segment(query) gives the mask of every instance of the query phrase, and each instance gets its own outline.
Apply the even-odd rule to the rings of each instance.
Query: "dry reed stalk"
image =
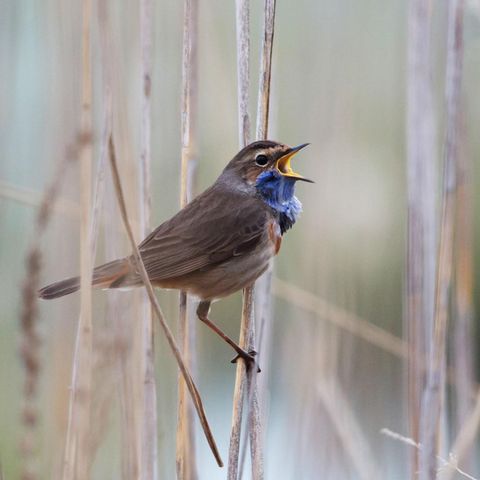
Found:
[[[89,478],[91,463],[90,447],[91,383],[92,334],[91,287],[92,266],[91,243],[91,211],[92,149],[91,142],[88,142],[83,150],[80,158],[81,166],[81,211],[80,234],[80,317],[78,327],[73,367],[67,435],[64,462],[63,479],[68,480],[77,478],[84,479]],[[92,99],[91,58],[90,38],[91,32],[91,0],[83,0],[82,11],[82,100],[81,129],[84,135],[88,136],[91,131],[91,103]]]
[[[236,0],[236,35],[237,57],[237,78],[238,132],[240,149],[244,147],[250,142],[250,119],[248,110],[250,71],[249,65],[250,49],[250,12],[248,0]],[[243,403],[247,385],[247,369],[253,372],[254,368],[248,369],[243,359],[239,359],[237,363],[232,412],[232,423],[229,448],[228,473],[226,477],[230,480],[237,480],[239,471],[239,464],[241,429],[243,414]],[[244,288],[239,341],[239,345],[248,351],[255,349],[254,325],[254,286]],[[253,457],[258,454],[251,446],[252,460],[252,468],[260,462]]]
[[[268,133],[271,77],[271,70],[274,34],[276,0],[265,0],[264,7],[264,19],[261,51],[256,126],[256,140],[268,139]],[[257,379],[258,372],[252,369],[247,376],[248,407],[247,412],[252,461],[253,478],[264,478],[263,451],[262,410],[260,404],[260,394]],[[262,307],[256,309],[255,321],[260,327],[260,334],[258,338],[259,351],[262,352],[264,345],[262,341],[266,336],[270,335],[270,309],[271,285],[273,261],[268,270],[256,283],[254,302]],[[241,459],[239,473],[239,479],[243,477],[243,469],[246,456],[247,436],[244,436],[241,452]],[[254,325],[252,325],[251,337],[252,345],[255,345]],[[266,357],[259,355],[258,362]],[[266,388],[265,380],[261,385]]]
[[[223,466],[215,441],[209,426],[198,390],[187,368],[170,329],[165,321],[163,313],[157,300],[137,246],[133,234],[128,217],[125,201],[122,189],[117,165],[113,139],[111,136],[109,144],[110,162],[118,203],[120,209],[123,222],[133,251],[132,256],[138,270],[139,274],[146,289],[154,312],[158,318],[167,340],[170,347],[184,378],[198,415],[207,440],[214,456],[219,466]]]
[[[141,306],[141,330],[140,335],[141,341],[140,356],[139,360],[142,380],[140,385],[142,401],[142,413],[139,424],[140,432],[139,443],[140,447],[139,476],[140,480],[154,480],[158,478],[157,411],[156,386],[154,368],[154,344],[153,315],[148,296],[142,291]],[[150,230],[151,200],[150,174],[151,168],[151,108],[152,36],[153,6],[151,0],[140,0],[140,20],[142,80],[141,113],[141,133],[139,187],[139,232],[141,237],[146,237]]]
[[[244,361],[237,361],[235,384],[233,401],[232,424],[229,448],[229,458],[227,480],[233,480],[239,479],[239,461],[241,433],[244,399],[247,388],[247,369]],[[253,303],[254,295],[253,288],[248,288],[244,290],[242,310],[242,321],[239,339],[239,345],[243,348],[251,346],[248,337],[254,324],[254,308]]]
[[[271,75],[271,70],[273,46],[275,19],[276,0],[265,0],[263,35],[262,39],[261,60],[258,97],[257,106],[256,131],[256,140],[267,139],[268,135],[270,95]]]
[[[445,388],[446,335],[452,272],[456,199],[457,139],[459,123],[459,112],[463,55],[463,0],[453,0],[448,3],[446,78],[445,86],[446,108],[446,136],[445,141],[442,210],[436,291],[433,339],[430,364],[424,396],[422,400],[421,438],[420,475],[420,480],[431,480],[436,478],[436,458],[440,433],[440,419]]]
[[[100,141],[100,151],[96,170],[91,222],[90,225],[90,248],[92,263],[92,267],[96,256],[97,244],[100,220],[100,213],[103,205],[105,193],[105,169],[108,150],[108,139],[111,132],[112,114],[112,103],[110,91],[106,83],[104,90],[104,96],[105,100],[103,120],[103,128]],[[91,421],[89,437],[90,447],[90,453],[93,459],[99,447],[106,428],[111,397],[111,393],[103,381],[102,385],[104,388],[100,390],[100,395],[96,385],[92,389],[96,395],[92,395],[91,416]],[[92,338],[93,351],[92,370],[95,372],[109,362],[111,331],[104,332],[107,340],[102,346],[95,345],[95,339],[98,340],[102,332],[97,330],[95,338]],[[100,358],[95,359],[96,353]]]
[[[236,32],[237,54],[237,93],[238,115],[238,132],[240,149],[250,143],[250,118],[248,110],[250,73],[249,63],[250,51],[250,12],[248,0],[236,0]]]
[[[141,395],[144,388],[142,363],[144,351],[141,347],[142,321],[129,324],[128,312],[141,318],[143,313],[140,309],[140,292],[121,293],[108,291],[105,323],[99,323],[95,337],[95,375],[99,380],[95,393],[96,404],[92,412],[95,424],[92,434],[100,436],[105,419],[100,416],[112,410],[111,402],[113,398],[117,398],[120,416],[121,464],[122,479],[141,478],[141,424],[143,409],[143,399]],[[123,111],[118,107],[124,105],[117,99],[125,96],[118,92],[121,87],[121,75],[114,75],[118,70],[118,53],[120,49],[115,43],[116,38],[111,29],[111,17],[107,2],[103,0],[98,3],[98,18],[103,87],[102,86],[105,112],[102,136],[100,140],[100,148],[101,156],[108,156],[109,141],[113,127],[123,123]],[[124,254],[122,242],[123,238],[119,233],[122,225],[117,225],[111,215],[106,215],[105,220],[105,253],[107,258],[117,258]],[[106,212],[114,212],[116,204],[115,195],[112,189],[113,185],[108,181],[106,200]],[[131,175],[130,191],[135,189],[135,176]],[[134,225],[140,237],[142,233],[139,221]],[[112,95],[116,93],[115,111],[113,116]],[[127,139],[128,135],[124,133],[123,138]],[[101,438],[94,439],[98,444]],[[132,154],[127,158],[135,158]],[[102,378],[102,374],[109,379]]]
[[[430,44],[431,16],[429,0],[410,0],[408,20],[408,47],[407,166],[408,208],[405,317],[404,323],[409,349],[409,357],[407,369],[408,395],[409,435],[418,442],[419,436],[421,393],[424,387],[424,375],[420,365],[428,355],[426,339],[430,337],[433,330],[433,321],[437,240],[436,235],[436,138],[431,79],[431,57]],[[415,449],[411,470],[412,477],[418,469],[418,451]]]
[[[458,430],[467,417],[472,406],[472,397],[474,393],[474,379],[475,349],[471,341],[473,330],[473,285],[474,281],[473,266],[473,229],[474,219],[473,215],[472,174],[472,164],[466,153],[462,147],[465,143],[465,129],[461,127],[458,162],[456,222],[455,257],[454,313],[453,350],[453,359],[456,382],[455,393],[455,423]],[[467,455],[467,466],[472,463],[471,455]]]
[[[196,145],[196,106],[197,82],[198,4],[197,0],[184,0],[183,30],[182,77],[181,116],[181,174],[180,205],[181,209],[191,200],[193,179],[196,165],[195,153]],[[179,375],[178,384],[178,414],[176,440],[176,459],[177,479],[182,480],[195,480],[198,476],[195,457],[195,445],[193,415],[192,406],[188,399],[186,384],[181,375]],[[187,366],[191,371],[195,362],[194,337],[195,326],[187,293],[182,291],[179,300],[179,344]]]
[[[73,145],[67,149],[65,157],[59,164],[51,182],[40,202],[36,220],[34,240],[26,256],[26,272],[22,290],[21,332],[20,355],[25,371],[25,380],[23,388],[24,402],[22,406],[21,418],[25,431],[21,440],[20,451],[22,461],[21,480],[35,480],[38,476],[34,465],[35,459],[35,434],[39,418],[36,402],[40,370],[39,351],[41,340],[36,327],[38,312],[38,293],[42,258],[40,248],[40,244],[49,222],[63,181],[68,167],[72,161],[77,159],[82,149],[90,139],[80,135]]]

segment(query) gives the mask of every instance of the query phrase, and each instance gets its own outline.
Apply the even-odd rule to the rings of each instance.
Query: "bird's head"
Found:
[[[250,185],[254,185],[258,186],[262,181],[273,180],[284,181],[293,185],[296,181],[314,182],[293,171],[291,164],[291,158],[308,144],[302,144],[296,147],[291,147],[287,145],[272,141],[265,140],[253,142],[244,148],[229,162],[224,171],[225,174],[233,174],[236,178],[240,179]]]
[[[225,168],[221,176],[230,184],[259,196],[274,210],[278,213],[282,233],[289,229],[295,222],[302,208],[300,201],[294,195],[296,181],[314,182],[293,171],[290,163],[293,156],[309,144],[304,144],[294,147],[271,141],[257,141],[245,147],[233,158]]]

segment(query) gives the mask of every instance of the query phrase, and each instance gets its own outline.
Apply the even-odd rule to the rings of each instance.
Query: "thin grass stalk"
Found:
[[[34,240],[26,256],[26,272],[22,290],[22,307],[20,320],[21,330],[20,356],[25,370],[25,379],[23,387],[24,402],[22,406],[21,417],[24,430],[19,448],[22,459],[22,469],[20,475],[21,480],[34,480],[38,477],[35,464],[36,440],[36,428],[39,422],[39,414],[37,404],[38,385],[41,368],[39,356],[39,351],[41,344],[40,334],[37,330],[38,302],[37,292],[39,288],[42,255],[40,249],[40,245],[57,201],[59,191],[68,168],[72,161],[77,159],[81,150],[88,139],[80,136],[72,146],[68,148],[65,156],[59,164],[50,184],[39,203],[35,227]]]
[[[80,156],[81,168],[81,210],[80,233],[80,314],[72,376],[72,382],[63,475],[64,480],[89,478],[91,463],[89,432],[91,409],[91,392],[92,326],[91,284],[92,268],[92,263],[90,231],[91,207],[92,151],[91,142],[87,142]],[[84,0],[82,6],[82,104],[81,127],[82,135],[89,137],[91,130],[91,109],[92,93],[90,37],[91,33],[91,0]]]
[[[457,144],[463,53],[463,0],[451,0],[448,5],[448,29],[445,94],[446,100],[446,137],[445,141],[441,228],[438,261],[434,326],[431,360],[424,397],[422,401],[421,449],[420,462],[420,480],[432,480],[436,478],[436,462],[440,431],[440,419],[445,388],[446,337],[453,259],[457,177]]]
[[[91,420],[90,435],[92,457],[97,452],[106,433],[113,394],[111,384],[102,379],[100,385],[98,381],[98,372],[102,372],[111,364],[112,347],[115,337],[112,331],[111,325],[101,325],[100,328],[96,328],[93,340],[93,388]],[[105,167],[107,162],[108,144],[108,139],[111,133],[112,117],[112,102],[111,93],[108,82],[105,81],[103,89],[104,104],[102,133],[100,139],[100,149],[96,171],[95,180],[94,198],[92,211],[91,232],[91,242],[92,261],[94,261],[96,254],[101,211],[105,197]],[[111,371],[105,374],[110,375]]]
[[[424,387],[424,377],[421,367],[422,359],[428,355],[426,339],[431,337],[433,329],[433,318],[435,289],[436,237],[436,177],[435,152],[436,136],[434,119],[431,77],[431,57],[430,44],[431,16],[429,0],[410,0],[408,20],[408,80],[407,133],[407,168],[408,202],[405,327],[409,353],[409,360],[407,368],[408,396],[409,435],[418,442],[419,436],[421,393]],[[411,466],[412,479],[418,470],[418,450],[412,450],[413,460]]]
[[[257,107],[256,130],[256,140],[267,139],[268,135],[270,97],[271,75],[271,70],[273,46],[275,19],[276,0],[265,0],[263,34],[262,40],[260,74]]]
[[[183,32],[182,73],[181,122],[181,174],[180,205],[181,209],[192,199],[192,188],[196,162],[195,156],[196,142],[196,127],[197,59],[197,49],[198,37],[197,33],[198,13],[198,0],[184,0]],[[195,457],[195,435],[192,406],[188,399],[186,384],[180,374],[178,386],[178,414],[176,440],[176,459],[177,479],[182,480],[195,480],[198,476]],[[194,324],[190,309],[190,303],[187,293],[182,291],[179,298],[179,343],[187,366],[191,371],[195,362],[194,337]]]
[[[236,35],[237,57],[237,97],[238,133],[240,149],[250,143],[250,117],[248,112],[250,71],[249,65],[250,55],[250,15],[249,0],[236,0]],[[241,430],[243,414],[243,405],[247,380],[247,368],[243,359],[239,359],[237,363],[232,412],[232,423],[229,448],[228,472],[227,476],[228,480],[237,480],[239,471],[239,463]],[[254,308],[253,304],[254,294],[253,286],[244,289],[239,341],[239,345],[248,351],[254,349]]]
[[[202,401],[197,388],[185,364],[180,351],[170,330],[166,322],[147,273],[137,246],[135,240],[128,216],[116,160],[116,156],[112,136],[109,143],[109,154],[111,169],[119,206],[123,222],[133,251],[132,256],[144,285],[145,286],[155,314],[158,318],[163,331],[174,356],[185,380],[207,440],[214,456],[219,466],[224,466],[207,420]]]
[[[233,480],[239,479],[239,461],[241,433],[243,414],[244,399],[247,388],[247,369],[244,361],[237,361],[235,384],[233,401],[232,424],[229,448],[229,458],[227,480]],[[252,288],[248,288],[244,290],[242,310],[242,320],[239,339],[239,345],[243,348],[249,344],[248,336],[251,330],[250,329],[254,322],[254,316],[253,303],[254,293]]]
[[[465,143],[465,129],[461,127],[458,163],[456,222],[455,256],[454,316],[453,347],[453,359],[456,382],[455,391],[455,417],[456,429],[460,429],[469,414],[475,389],[474,384],[475,349],[472,341],[474,312],[473,311],[473,287],[474,281],[473,264],[473,229],[474,219],[473,215],[472,174],[472,164],[465,151],[462,147]],[[473,464],[473,452],[469,452],[465,457],[466,466],[470,471]]]
[[[141,347],[142,315],[140,308],[140,292],[121,293],[114,291],[109,291],[106,296],[107,304],[105,325],[100,324],[96,335],[97,343],[96,355],[98,364],[95,369],[95,374],[102,365],[113,370],[104,374],[114,378],[114,388],[110,387],[119,406],[121,454],[121,479],[141,478],[141,459],[142,451],[141,444],[143,405],[142,393],[144,387],[142,371],[143,351]],[[111,5],[105,0],[98,2],[98,10],[100,49],[100,57],[102,68],[104,110],[116,108],[114,114],[110,113],[110,125],[104,124],[101,140],[101,154],[107,156],[109,151],[109,141],[113,128],[121,128],[125,117],[122,101],[125,97],[122,91],[122,75],[118,73],[119,69],[118,54],[121,50],[117,43],[119,38],[113,34],[111,27]],[[104,227],[105,253],[107,259],[116,258],[124,254],[120,225],[114,224],[115,219],[107,215]],[[96,398],[103,402],[94,413],[96,424],[101,423],[103,419],[97,420],[98,416],[111,407],[108,403],[111,398],[102,394],[106,381],[97,387]],[[115,212],[116,200],[112,183],[107,181],[106,212]],[[141,320],[129,326],[128,312]],[[124,144],[128,145],[128,136],[122,128]],[[135,225],[136,230],[141,237],[139,218]],[[136,191],[132,174],[130,186],[131,191]],[[136,167],[132,161],[132,170]],[[135,158],[129,154],[127,158]],[[111,100],[114,95],[116,101]],[[140,172],[140,166],[136,170]]]
[[[100,152],[96,169],[91,221],[90,224],[90,247],[92,266],[93,268],[96,255],[98,235],[100,222],[100,217],[105,195],[105,170],[108,148],[108,139],[111,132],[112,116],[112,104],[111,93],[107,81],[104,86],[104,100],[103,125],[100,143]],[[106,420],[105,411],[108,411],[108,401],[102,401],[97,394],[96,398],[92,394],[92,400],[90,422],[89,442],[90,446],[90,453],[93,459],[101,443],[102,435],[106,428]],[[98,358],[94,360],[100,351],[104,358],[108,355],[104,348],[100,348],[93,343],[92,362],[92,370],[94,373],[98,366]],[[111,338],[111,332],[109,329],[107,333],[107,338]],[[94,340],[99,338],[99,332],[97,332]],[[97,390],[93,386],[91,390]]]
[[[264,7],[264,19],[261,52],[256,127],[256,140],[268,139],[269,108],[270,100],[271,70],[274,33],[276,0],[265,0]],[[256,370],[252,370],[247,377],[248,407],[248,417],[249,433],[252,457],[252,466],[253,478],[264,478],[263,453],[262,410],[260,404],[260,396]],[[269,300],[271,295],[272,263],[265,274],[256,282],[255,295],[255,302],[262,307],[256,309],[256,324],[260,325],[259,346],[259,352],[263,351],[263,339],[270,334],[270,326],[269,317],[270,313]],[[243,475],[243,469],[246,456],[247,437],[245,435],[241,451],[241,460],[239,474],[240,480]],[[253,346],[255,344],[254,333],[251,333]],[[259,353],[258,362],[264,357]],[[267,383],[263,382],[264,388]]]
[[[249,63],[250,55],[250,9],[248,0],[236,0],[236,28],[237,50],[237,90],[238,118],[238,132],[240,149],[250,143],[250,118],[248,110],[249,100],[249,93],[250,71]]]
[[[141,305],[141,340],[140,359],[142,382],[141,381],[142,413],[140,421],[140,440],[139,444],[141,449],[139,466],[140,470],[140,480],[154,480],[158,477],[157,412],[156,383],[154,371],[154,348],[153,315],[147,295],[142,292]],[[142,80],[141,115],[141,132],[139,188],[139,228],[141,237],[145,237],[150,232],[151,198],[151,183],[150,179],[151,165],[151,108],[152,36],[153,6],[151,0],[140,0],[140,20]]]
[[[114,291],[107,292],[107,328],[111,328],[111,338],[115,360],[114,364],[119,412],[121,452],[121,472],[124,479],[141,478],[143,465],[150,460],[144,458],[143,442],[144,428],[144,391],[150,387],[145,384],[145,354],[143,322],[144,314],[142,299],[143,291],[139,289],[131,292],[122,293]],[[143,207],[141,153],[143,131],[142,120],[142,92],[140,88],[140,150],[137,158],[131,143],[128,121],[128,106],[126,102],[128,88],[124,84],[124,68],[121,60],[125,46],[122,41],[124,35],[118,36],[111,28],[116,5],[103,0],[99,5],[103,5],[105,10],[104,27],[108,55],[103,65],[110,73],[113,96],[113,131],[118,133],[121,145],[120,149],[123,154],[123,162],[129,173],[125,187],[135,217],[135,230],[136,238],[141,239],[144,235],[144,230],[140,224]],[[105,232],[105,253],[107,259],[117,258],[125,254],[124,236],[117,234],[123,230],[119,217],[108,217]],[[113,183],[108,182],[107,213],[116,212],[117,201]],[[139,77],[142,81],[142,63],[140,59]],[[156,424],[149,424],[146,429],[156,428]],[[130,7],[139,9],[138,1]],[[139,319],[132,324],[132,318]]]

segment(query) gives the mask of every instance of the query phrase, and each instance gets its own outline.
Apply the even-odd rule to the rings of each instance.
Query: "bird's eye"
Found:
[[[257,166],[264,167],[267,165],[268,161],[268,159],[266,155],[261,154],[257,156],[255,160]]]

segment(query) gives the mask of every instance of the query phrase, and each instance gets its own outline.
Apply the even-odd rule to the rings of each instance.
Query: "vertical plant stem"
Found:
[[[239,469],[239,453],[240,447],[242,410],[245,387],[245,382],[248,392],[248,426],[249,430],[252,472],[252,479],[262,479],[264,475],[261,415],[257,382],[257,373],[254,368],[247,371],[243,362],[238,362],[234,396],[234,404],[230,445],[228,479],[242,478],[244,454]],[[239,133],[240,145],[245,146],[249,141],[249,131],[250,125],[248,111],[249,63],[249,17],[248,2],[237,1],[237,38],[238,72],[238,101]],[[257,113],[256,140],[267,138],[268,129],[272,49],[273,43],[275,11],[276,0],[265,0],[265,8]],[[240,339],[240,344],[248,349],[255,349],[254,291],[253,286],[244,290],[244,295]],[[262,305],[266,305],[265,296],[270,296],[271,286],[271,270],[262,281],[260,300]],[[262,317],[264,320],[266,312],[262,311]],[[246,436],[243,444],[246,446]],[[243,454],[247,448],[242,448]]]
[[[264,22],[262,42],[261,59],[259,85],[257,107],[256,130],[256,140],[268,139],[269,112],[270,98],[271,73],[271,69],[273,46],[275,19],[276,0],[265,0]]]
[[[408,91],[407,130],[408,232],[407,246],[405,327],[409,352],[407,372],[408,382],[408,405],[410,436],[418,443],[419,432],[421,394],[424,387],[423,359],[428,357],[427,344],[426,339],[431,337],[433,329],[433,318],[435,287],[436,253],[436,136],[434,120],[431,78],[431,55],[429,42],[431,26],[430,4],[429,0],[410,0],[408,27]],[[411,471],[412,479],[418,470],[418,450],[414,450]]]
[[[181,124],[181,178],[180,205],[182,209],[191,199],[193,180],[196,164],[196,128],[197,56],[196,52],[198,40],[197,32],[198,12],[198,0],[184,0],[183,36],[182,73]],[[195,456],[195,435],[192,406],[188,399],[186,384],[181,374],[178,381],[178,415],[176,441],[176,457],[177,479],[182,480],[193,480],[198,477]],[[180,292],[179,307],[179,344],[187,366],[191,371],[194,367],[195,359],[194,324],[191,311],[188,307],[190,302],[186,292]]]
[[[474,261],[473,256],[473,231],[474,217],[473,213],[472,170],[472,163],[461,146],[465,144],[464,139],[465,128],[461,128],[458,161],[456,221],[455,266],[454,317],[453,346],[453,357],[455,376],[455,403],[456,413],[455,417],[456,429],[460,428],[466,420],[472,406],[472,399],[475,395],[474,367],[475,363],[475,349],[472,341],[474,313],[473,308]],[[472,469],[473,452],[466,452],[466,468]]]
[[[68,427],[63,476],[67,480],[77,478],[89,478],[91,463],[89,436],[91,396],[91,381],[92,337],[91,284],[92,266],[91,243],[90,235],[91,201],[92,153],[91,142],[87,142],[80,155],[81,181],[81,214],[80,237],[80,272],[81,276],[80,289],[80,315],[73,368]],[[81,126],[82,135],[89,138],[91,130],[91,102],[92,98],[91,85],[91,53],[90,48],[91,0],[84,0],[82,10],[82,72],[82,103]]]
[[[156,387],[154,368],[153,316],[148,296],[142,291],[141,306],[142,319],[140,359],[142,380],[141,384],[143,404],[140,426],[140,444],[141,448],[140,461],[140,480],[154,480],[158,477],[157,440],[157,410]],[[152,0],[140,0],[140,20],[142,80],[141,119],[141,140],[139,185],[139,223],[140,237],[144,237],[149,233],[150,227],[151,201],[150,183],[151,159],[151,89],[152,55],[151,51],[153,11]]]
[[[436,478],[436,459],[439,442],[440,421],[445,385],[446,334],[452,271],[455,216],[457,153],[457,141],[463,53],[463,0],[451,0],[448,4],[448,32],[445,89],[446,105],[446,137],[445,142],[442,205],[442,210],[436,291],[433,343],[425,393],[422,402],[421,452],[420,457],[420,480],[432,480]]]
[[[276,0],[265,0],[264,7],[264,19],[262,39],[257,107],[256,130],[256,140],[267,139],[268,134],[272,57],[274,33]],[[260,401],[259,386],[257,382],[257,371],[253,370],[248,377],[247,389],[248,393],[248,405],[250,442],[252,457],[252,472],[253,478],[263,478],[264,474],[263,461],[263,445],[262,412]],[[256,283],[255,294],[255,302],[262,308],[256,308],[256,322],[260,327],[258,343],[260,351],[258,361],[266,357],[262,355],[264,344],[262,340],[269,334],[270,316],[269,299],[271,295],[272,264],[266,272]],[[242,478],[246,447],[247,437],[244,437],[244,443],[242,449],[240,472],[239,478]],[[264,380],[263,387],[267,386]]]
[[[240,149],[244,147],[250,142],[250,119],[248,110],[249,96],[249,61],[250,49],[249,0],[236,0],[237,69],[238,132]],[[247,369],[244,361],[240,358],[237,363],[232,412],[232,423],[229,450],[228,472],[227,476],[228,480],[237,480],[238,476],[241,432],[244,396],[246,389],[246,381]],[[254,322],[254,315],[253,304],[254,292],[252,286],[245,289],[243,293],[243,302],[239,344],[243,348],[249,350],[254,349],[254,333],[252,329]]]
[[[237,80],[238,126],[238,131],[240,148],[245,147],[250,141],[250,118],[248,110],[250,73],[249,63],[250,51],[250,15],[249,0],[236,0],[236,27],[237,49]]]
[[[233,401],[232,424],[229,449],[228,480],[237,480],[239,469],[239,462],[241,431],[244,399],[247,386],[247,369],[244,361],[239,359],[237,363],[235,385]],[[243,300],[242,318],[239,341],[239,345],[245,348],[249,343],[249,334],[254,323],[254,317],[253,300],[254,296],[253,287],[245,288]]]

